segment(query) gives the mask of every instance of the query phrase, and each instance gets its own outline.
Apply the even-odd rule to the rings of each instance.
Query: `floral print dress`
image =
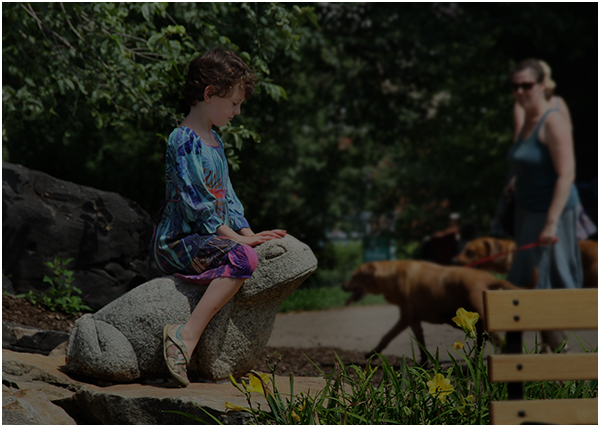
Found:
[[[251,249],[225,237],[217,236],[216,231],[219,226],[226,225],[236,231],[250,226],[244,216],[244,210],[231,185],[223,143],[217,134],[213,131],[218,146],[207,145],[191,128],[181,127],[174,130],[169,137],[166,155],[166,198],[159,212],[159,220],[152,239],[151,250],[151,270],[153,274],[173,274],[189,281],[201,284],[208,283],[217,277],[249,278],[256,266],[244,255]]]

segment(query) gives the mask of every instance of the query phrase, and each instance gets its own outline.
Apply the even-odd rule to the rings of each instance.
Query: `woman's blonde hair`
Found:
[[[545,92],[545,96],[547,100],[550,100],[553,96],[556,85],[555,81],[551,77],[551,68],[545,61],[537,59],[544,72]]]

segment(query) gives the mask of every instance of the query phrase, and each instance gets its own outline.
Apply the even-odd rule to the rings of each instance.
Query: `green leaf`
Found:
[[[159,42],[163,37],[163,34],[159,33],[155,33],[157,34],[153,34],[149,39],[148,38],[147,45],[151,52],[156,52]]]
[[[142,4],[141,11],[144,18],[147,22],[152,22],[152,18],[150,10],[150,7],[148,3]]]

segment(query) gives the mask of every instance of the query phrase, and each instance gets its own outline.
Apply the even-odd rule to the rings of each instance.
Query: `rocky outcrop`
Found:
[[[54,356],[50,357],[37,354],[19,353],[3,349],[2,354],[2,361],[3,405],[2,418],[3,424],[53,424],[66,425],[75,424],[73,418],[63,409],[52,402],[71,397],[77,389],[76,383],[59,370],[64,361],[64,350],[58,357]]]
[[[251,413],[226,411],[225,401],[247,408],[246,397],[228,381],[220,383],[193,383],[185,389],[179,388],[172,382],[137,383],[100,386],[71,378],[64,373],[65,352],[56,351],[47,356],[3,350],[2,358],[3,366],[3,424],[33,424],[56,425],[87,424],[146,424],[150,425],[165,424],[185,425],[199,423],[185,416],[165,411],[183,412],[202,419],[207,424],[216,424],[209,414],[216,418],[220,423],[239,425],[252,423]],[[324,378],[295,377],[294,382],[294,394],[309,393],[314,394],[325,388]],[[286,377],[275,377],[275,382],[284,399],[290,394],[290,380]],[[253,406],[268,410],[268,406],[264,398],[258,393],[252,393]]]
[[[169,378],[163,357],[162,332],[164,325],[185,323],[207,287],[196,285],[170,276],[152,280],[139,286],[92,315],[84,315],[76,322],[70,337],[67,352],[67,368],[71,372],[108,381],[121,382],[133,381],[142,378]],[[288,235],[282,239],[269,241],[257,247],[258,266],[251,278],[245,282],[239,292],[213,318],[204,332],[188,366],[188,376],[192,381],[202,379],[215,381],[226,378],[231,374],[235,377],[245,375],[256,363],[270,336],[279,305],[317,268],[317,261],[309,247]]]
[[[63,259],[74,258],[67,268],[74,271],[74,285],[83,291],[82,295],[89,306],[98,309],[150,278],[148,273],[149,245],[153,229],[153,224],[149,215],[135,203],[115,193],[102,191],[56,179],[44,173],[33,171],[19,165],[3,163],[3,208],[2,241],[3,273],[8,275],[16,292],[45,291],[48,285],[42,282],[44,275],[51,275],[51,271],[42,262],[51,261],[57,256]]]

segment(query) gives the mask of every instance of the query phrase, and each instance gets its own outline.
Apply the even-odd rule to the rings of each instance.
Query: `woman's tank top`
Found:
[[[541,212],[547,211],[550,206],[558,176],[555,170],[548,147],[540,142],[538,137],[539,131],[549,113],[559,110],[556,108],[551,108],[542,116],[531,135],[527,139],[523,139],[523,131],[511,149],[508,155],[509,161],[515,173],[516,178],[515,189],[515,200],[517,204],[530,211]],[[579,204],[579,198],[574,185],[572,185],[565,209],[571,208]]]

